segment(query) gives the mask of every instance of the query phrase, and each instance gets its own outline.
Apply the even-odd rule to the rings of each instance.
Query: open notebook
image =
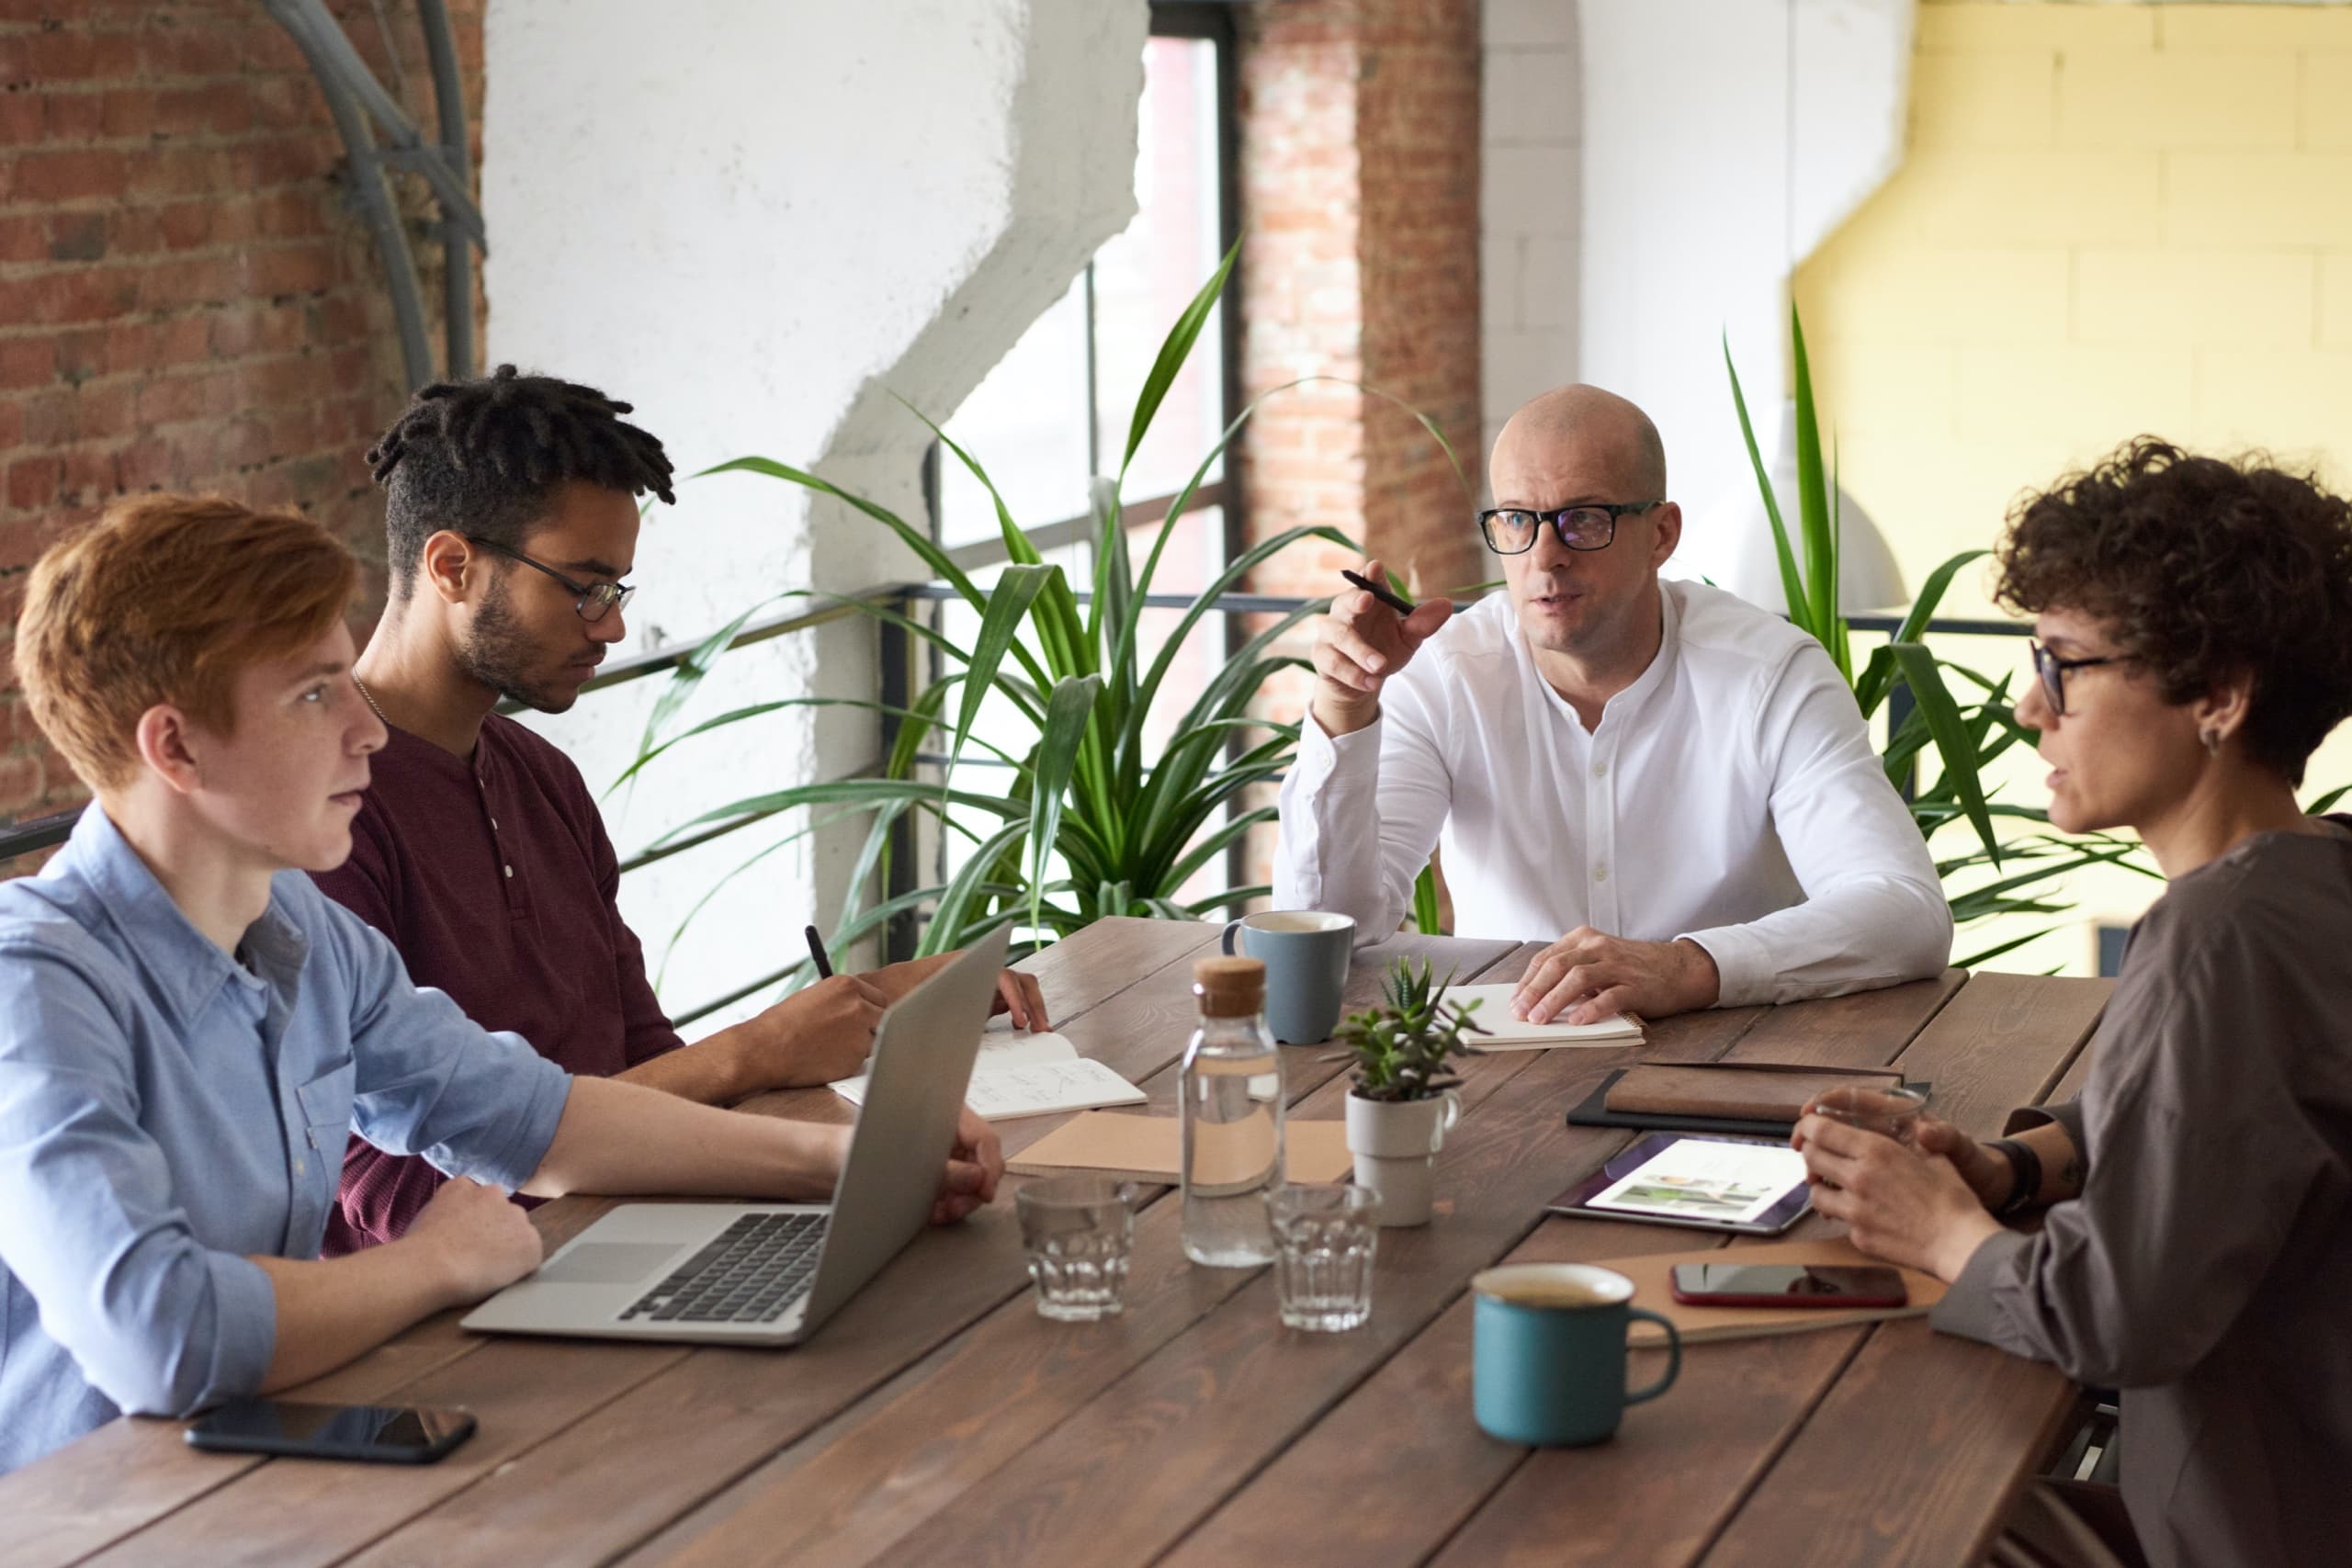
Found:
[[[966,1099],[973,1111],[987,1120],[1009,1119],[1106,1106],[1146,1102],[1146,1093],[1102,1063],[1081,1056],[1067,1038],[1052,1032],[1028,1034],[992,1029],[984,1036]],[[864,1075],[834,1082],[831,1088],[851,1102],[863,1105],[867,1081]]]
[[[1563,1046],[1617,1047],[1644,1043],[1642,1023],[1628,1015],[1619,1014],[1591,1024],[1573,1026],[1556,1022],[1539,1024],[1511,1018],[1510,1006],[1517,984],[1453,985],[1445,991],[1445,1003],[1479,1001],[1471,1021],[1487,1033],[1465,1036],[1481,1050],[1530,1050]]]

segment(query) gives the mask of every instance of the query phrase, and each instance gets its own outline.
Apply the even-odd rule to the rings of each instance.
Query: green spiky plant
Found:
[[[1396,960],[1383,976],[1384,1005],[1346,1017],[1333,1033],[1333,1042],[1345,1049],[1325,1055],[1323,1061],[1351,1061],[1353,1092],[1361,1099],[1386,1102],[1406,1102],[1431,1099],[1462,1081],[1447,1066],[1453,1058],[1476,1049],[1464,1035],[1486,1033],[1471,1019],[1478,1001],[1448,1004],[1443,1000],[1454,973],[1436,981],[1430,961]]]
[[[1245,791],[1277,781],[1295,755],[1298,725],[1272,723],[1251,711],[1263,684],[1278,671],[1307,663],[1276,649],[1323,604],[1316,602],[1276,618],[1226,659],[1221,647],[1204,688],[1185,689],[1170,672],[1220,597],[1280,552],[1314,538],[1361,555],[1357,542],[1331,526],[1290,527],[1242,551],[1189,603],[1166,637],[1147,648],[1144,605],[1170,540],[1204,479],[1260,405],[1298,380],[1263,393],[1227,426],[1176,495],[1139,566],[1132,559],[1119,497],[1128,468],[1223,290],[1239,250],[1237,243],[1170,330],[1137,398],[1117,479],[1098,487],[1091,601],[1081,606],[1060,565],[1045,562],[978,460],[919,412],[909,410],[989,491],[1010,560],[991,585],[979,584],[919,526],[815,475],[763,457],[741,457],[705,471],[766,475],[831,498],[895,536],[979,621],[968,642],[886,605],[796,591],[754,604],[683,660],[650,716],[636,758],[615,787],[684,742],[782,709],[857,707],[897,722],[896,739],[875,777],[800,785],[737,799],[680,824],[650,846],[788,811],[809,809],[812,819],[723,876],[685,918],[690,922],[725,884],[784,844],[842,819],[871,818],[831,942],[846,947],[899,915],[930,909],[918,953],[952,951],[1010,921],[1040,944],[1109,915],[1193,919],[1270,893],[1265,886],[1228,886],[1202,897],[1182,892],[1197,874],[1216,872],[1227,848],[1276,813],[1271,805],[1237,810]],[[854,699],[799,697],[754,704],[668,734],[673,720],[734,637],[753,615],[783,601],[815,597],[895,627],[935,650],[945,671],[902,709]],[[968,846],[961,866],[946,879],[876,901],[870,889],[888,874],[894,826],[913,814]],[[1018,741],[980,734],[981,711],[992,695],[1018,720]],[[1460,462],[1432,421],[1373,388],[1349,383],[1403,410],[1436,440],[1468,491]],[[985,788],[960,787],[958,763],[974,751],[994,757]],[[1151,716],[1180,703],[1168,741],[1153,754]],[[937,750],[948,757],[936,781],[920,776],[919,753]]]
[[[1900,788],[1913,784],[1924,761],[1933,759],[1937,776],[1909,792],[1910,814],[1932,849],[1940,829],[1964,822],[1973,831],[1973,844],[1936,860],[1956,925],[1968,926],[2002,915],[2052,917],[2068,911],[2061,879],[2091,866],[2114,864],[2155,878],[2134,841],[2098,832],[2063,839],[2049,830],[2047,810],[1993,800],[1983,783],[1985,770],[2019,742],[2031,750],[2039,734],[2018,722],[2007,673],[1996,680],[1935,654],[1922,638],[1958,570],[1990,553],[1981,548],[1957,553],[1933,570],[1892,637],[1856,669],[1849,622],[1838,606],[1842,538],[1834,464],[1826,463],[1801,319],[1791,306],[1797,487],[1794,544],[1758,445],[1725,335],[1724,359],[1741,429],[1773,536],[1791,620],[1820,642],[1850,686],[1866,722],[1901,689],[1908,689],[1912,706],[1889,734],[1882,754],[1887,774]],[[1967,968],[2007,953],[2056,929],[2045,927],[1996,943],[1956,961]],[[1955,696],[1947,673],[1964,682],[1965,699]],[[1995,825],[2004,820],[2019,825],[2005,838]]]

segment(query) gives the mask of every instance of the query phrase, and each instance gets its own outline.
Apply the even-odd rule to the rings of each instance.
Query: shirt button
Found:
[[[506,864],[502,867],[505,877],[512,879],[514,873],[511,864]]]
[[[1605,883],[1608,877],[1608,868],[1604,863],[1594,867],[1592,873],[1592,879],[1597,883]]]
[[[497,829],[498,825],[494,817],[489,819],[491,828],[495,831]]]
[[[1608,764],[1604,761],[1596,761],[1592,767],[1592,773],[1595,778],[1605,778],[1609,773]]]

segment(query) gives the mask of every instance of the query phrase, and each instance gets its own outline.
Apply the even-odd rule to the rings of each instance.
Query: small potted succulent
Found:
[[[1445,1004],[1442,998],[1453,976],[1436,981],[1430,964],[1398,960],[1383,979],[1385,1004],[1345,1018],[1332,1038],[1346,1049],[1324,1059],[1352,1062],[1352,1088],[1346,1103],[1346,1129],[1357,1182],[1379,1194],[1382,1226],[1419,1226],[1430,1219],[1434,1156],[1459,1115],[1458,1078],[1448,1067],[1453,1058],[1476,1049],[1464,1036],[1482,1032],[1470,1020],[1477,1002]]]

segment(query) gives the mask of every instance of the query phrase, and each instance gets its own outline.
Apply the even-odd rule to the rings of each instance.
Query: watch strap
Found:
[[[2039,1156],[2030,1145],[2017,1139],[2002,1138],[1992,1141],[1989,1146],[2003,1155],[2011,1168],[2012,1184],[2009,1195],[1993,1213],[1996,1218],[2008,1218],[2035,1206],[2041,1185],[2041,1166]]]

